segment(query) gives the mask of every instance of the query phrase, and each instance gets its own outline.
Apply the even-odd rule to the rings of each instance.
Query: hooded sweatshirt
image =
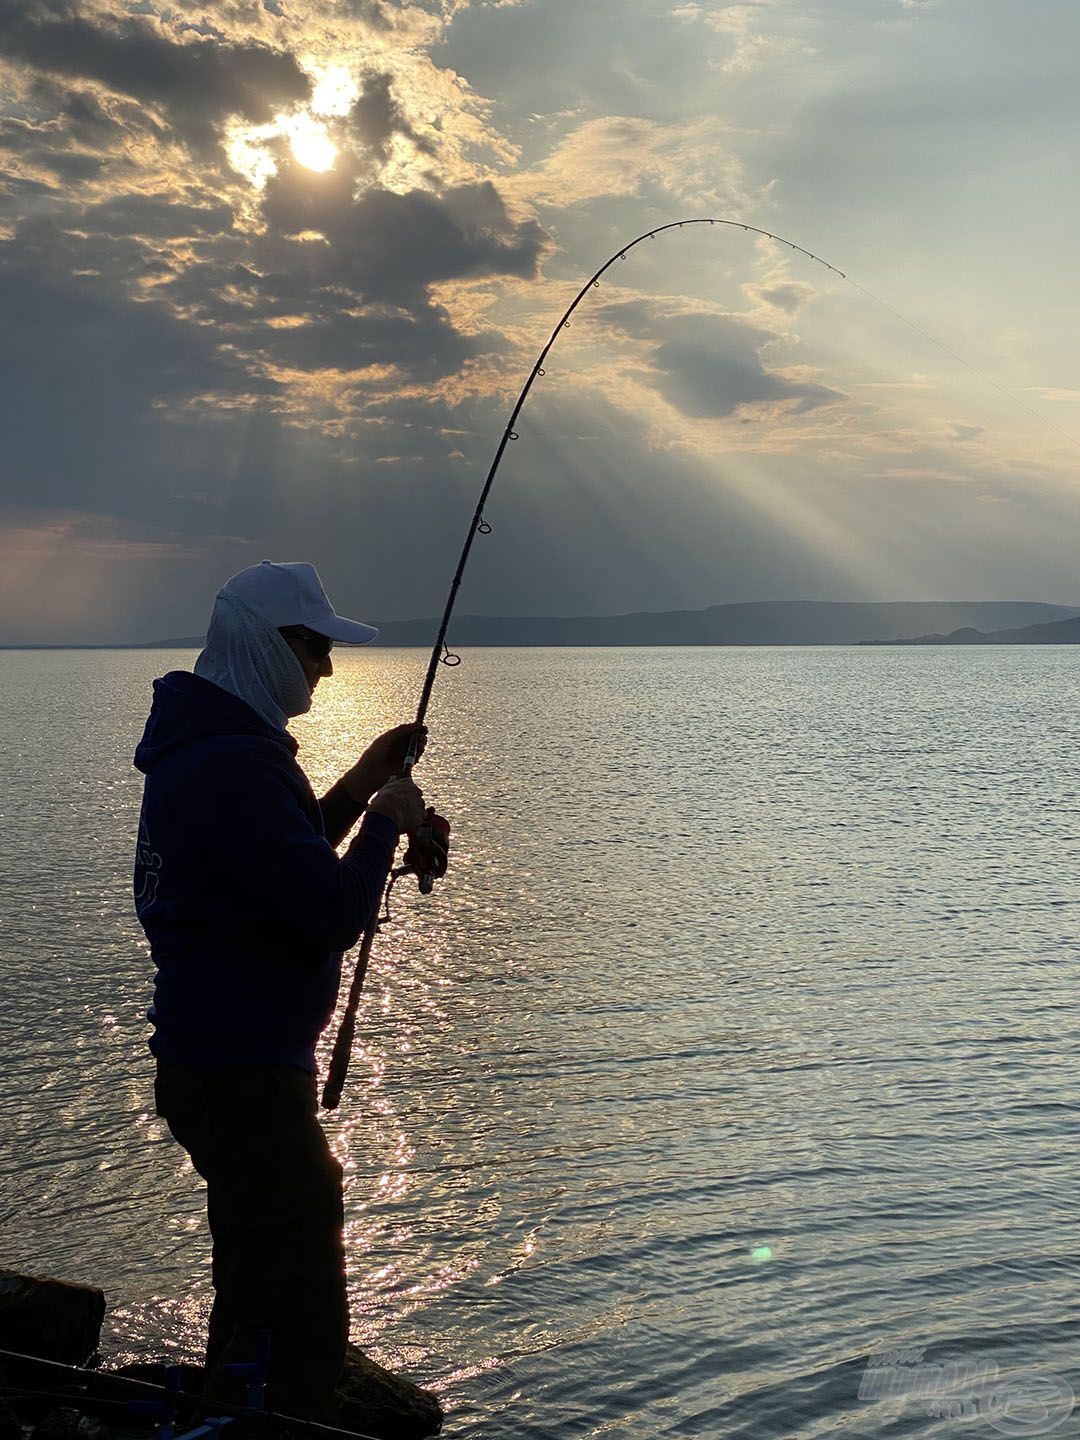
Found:
[[[196,674],[173,672],[154,682],[154,700],[134,764],[146,775],[134,878],[136,908],[157,969],[149,1049],[164,1062],[203,1067],[245,1064],[284,1064],[315,1071],[314,1044],[334,1012],[340,979],[341,952],[356,943],[378,902],[398,843],[397,829],[386,816],[369,812],[343,857],[338,857],[325,830],[324,816],[338,840],[360,814],[336,786],[320,806],[295,758],[298,743],[288,733],[265,722],[248,703]]]

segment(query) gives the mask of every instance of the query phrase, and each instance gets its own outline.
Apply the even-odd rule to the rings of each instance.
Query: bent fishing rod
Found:
[[[402,771],[408,775],[418,756],[424,722],[440,664],[457,665],[461,660],[448,649],[446,638],[462,578],[476,535],[490,533],[491,527],[484,518],[484,508],[508,444],[519,437],[514,427],[536,380],[544,375],[547,356],[583,299],[611,267],[624,259],[631,249],[665,232],[700,225],[729,227],[776,242],[820,265],[842,279],[973,374],[1012,400],[1015,404],[1080,448],[1080,441],[1050,420],[835,266],[809,250],[773,232],[740,221],[717,217],[702,217],[671,222],[646,231],[618,249],[582,286],[564,311],[535,362],[517,398],[496,449],[467,532],[428,665],[416,716],[416,729]],[[321,1103],[329,1110],[338,1107],[353,1045],[357,1012],[373,940],[380,923],[380,904],[365,929],[346,1008],[334,1047]],[[421,893],[430,893],[435,880],[444,874],[449,826],[429,809],[428,820],[420,833],[420,843],[405,856],[406,863],[390,876],[384,900],[398,875],[414,869]],[[425,862],[424,855],[439,855],[439,860]],[[438,848],[431,848],[431,840],[438,840]]]
[[[491,527],[484,518],[484,509],[508,444],[518,438],[515,425],[536,380],[545,374],[545,362],[560,333],[566,328],[579,305],[612,266],[623,260],[631,249],[667,231],[699,225],[725,226],[774,241],[804,256],[846,280],[845,273],[812,252],[775,233],[737,220],[705,216],[668,223],[649,230],[619,248],[581,287],[559,319],[538,356],[518,396],[500,438],[465,537],[427,669],[416,714],[416,729],[404,763],[403,773],[408,776],[418,756],[421,734],[440,664],[455,665],[461,660],[448,649],[446,638],[464,572],[477,534],[490,534]],[[355,1037],[356,1016],[373,943],[392,884],[401,873],[415,869],[421,893],[428,894],[445,869],[445,849],[449,832],[448,824],[430,810],[416,847],[406,854],[406,864],[391,874],[381,903],[375,909],[364,932],[346,1007],[335,1041],[321,1102],[326,1110],[336,1109],[340,1102]],[[441,854],[439,860],[424,858]]]

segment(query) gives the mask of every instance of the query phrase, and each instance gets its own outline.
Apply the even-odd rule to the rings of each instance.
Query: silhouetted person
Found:
[[[335,615],[312,565],[262,562],[233,576],[219,592],[195,672],[174,671],[154,682],[154,700],[134,764],[146,774],[135,873],[135,902],[157,969],[150,1048],[157,1058],[156,1107],[206,1183],[215,1293],[207,1347],[207,1392],[219,1399],[241,1399],[243,1387],[222,1372],[227,1363],[253,1359],[260,1330],[270,1334],[269,1406],[282,1413],[319,1419],[327,1416],[344,1361],[348,1324],[343,1237],[342,1171],[317,1120],[314,1045],[335,1010],[342,952],[356,943],[377,904],[401,833],[415,831],[425,819],[421,793],[411,779],[397,779],[415,726],[402,725],[379,737],[320,801],[297,763],[287,720],[309,710],[318,680],[332,675],[332,643],[363,644],[375,637],[374,628]],[[360,820],[360,827],[340,859],[335,849]]]

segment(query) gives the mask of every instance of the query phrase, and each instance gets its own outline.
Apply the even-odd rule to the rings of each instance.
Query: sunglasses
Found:
[[[281,627],[279,633],[285,638],[300,639],[305,645],[312,659],[320,661],[326,658],[330,653],[334,644],[333,639],[308,629],[302,626]]]

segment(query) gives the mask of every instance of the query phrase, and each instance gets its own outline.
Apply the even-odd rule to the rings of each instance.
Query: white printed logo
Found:
[[[882,1351],[870,1356],[857,1393],[862,1400],[909,1398],[924,1402],[929,1417],[969,1423],[980,1418],[1001,1435],[1019,1437],[1047,1435],[1058,1428],[1072,1415],[1076,1399],[1070,1383],[1059,1374],[1027,1369],[1003,1374],[996,1362],[988,1359],[924,1363],[925,1346]]]
[[[141,815],[139,824],[135,874],[135,905],[137,914],[142,915],[144,909],[152,905],[156,897],[162,863],[160,855],[152,849],[145,820]]]

